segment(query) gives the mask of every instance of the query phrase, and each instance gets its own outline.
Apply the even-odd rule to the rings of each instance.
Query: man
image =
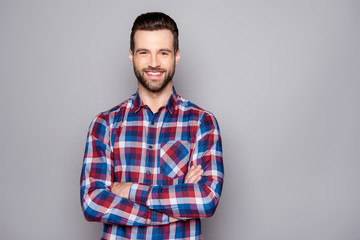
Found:
[[[202,239],[200,223],[200,218],[209,217],[213,215],[220,198],[223,180],[222,146],[218,125],[213,115],[177,95],[173,86],[173,78],[176,66],[180,58],[178,43],[178,29],[173,19],[162,13],[155,12],[139,15],[132,28],[129,58],[138,81],[138,91],[129,99],[108,111],[99,114],[90,125],[81,177],[81,200],[85,218],[90,221],[97,221],[105,223],[101,239]]]

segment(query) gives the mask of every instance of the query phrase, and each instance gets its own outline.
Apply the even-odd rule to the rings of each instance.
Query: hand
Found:
[[[201,176],[204,172],[202,168],[201,169],[201,165],[197,165],[195,168],[194,164],[187,173],[185,177],[184,183],[197,183],[201,178]]]
[[[173,223],[179,221],[180,219],[169,216],[169,223]]]
[[[113,183],[111,188],[111,192],[121,197],[128,199],[129,194],[132,183],[133,182],[126,182],[124,183],[116,182],[114,183]]]

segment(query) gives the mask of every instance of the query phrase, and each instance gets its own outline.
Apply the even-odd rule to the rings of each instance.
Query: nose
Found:
[[[149,67],[155,68],[160,67],[160,63],[157,55],[156,54],[152,54],[150,58],[149,65],[148,63]]]

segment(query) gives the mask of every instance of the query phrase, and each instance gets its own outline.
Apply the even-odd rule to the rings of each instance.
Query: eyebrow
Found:
[[[142,48],[140,49],[138,49],[137,48],[136,53],[146,51],[150,51],[148,49]],[[171,53],[173,52],[169,49],[165,48],[161,49],[159,49],[159,51],[163,51]]]
[[[136,53],[144,51],[149,51],[146,49],[138,49],[137,48]]]
[[[169,49],[165,48],[166,49],[162,49],[158,50],[160,51],[171,52],[169,53],[173,52]]]

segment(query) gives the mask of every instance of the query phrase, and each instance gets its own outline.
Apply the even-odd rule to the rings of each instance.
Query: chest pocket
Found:
[[[170,141],[166,143],[161,143],[160,156],[160,170],[162,174],[172,178],[176,178],[182,176],[187,172],[190,152],[190,142],[186,141],[182,141],[176,140],[178,141]]]

